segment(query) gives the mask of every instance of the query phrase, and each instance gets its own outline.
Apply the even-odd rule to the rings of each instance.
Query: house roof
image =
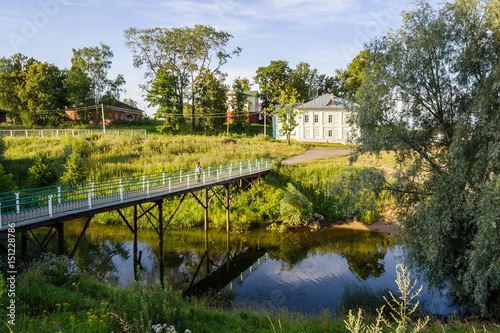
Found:
[[[126,109],[127,109],[131,111],[142,112],[144,112],[143,111],[139,109],[122,102],[117,100],[114,101],[114,102],[109,105],[117,108]]]
[[[5,110],[0,109],[0,113],[5,113],[5,114],[10,112]]]
[[[336,96],[333,96],[333,94],[325,94],[323,95],[318,97],[308,102],[301,105],[306,107],[309,109],[322,108],[320,109],[329,108],[335,108],[342,107],[344,104],[343,100]]]

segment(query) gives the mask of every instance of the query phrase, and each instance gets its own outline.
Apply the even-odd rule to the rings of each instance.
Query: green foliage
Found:
[[[198,92],[195,85],[204,74],[221,75],[220,67],[224,64],[233,56],[237,56],[242,50],[238,47],[229,53],[226,49],[232,36],[226,31],[217,31],[214,27],[198,24],[193,27],[185,27],[168,29],[159,27],[146,29],[129,28],[125,31],[126,45],[132,50],[134,67],[146,66],[146,77],[153,78],[156,72],[161,69],[168,70],[177,77],[176,89],[178,110],[184,110],[184,101],[186,93],[189,89],[189,83],[191,83],[191,99],[193,103]],[[195,131],[194,106],[192,110],[193,117],[192,121],[193,127]]]
[[[245,131],[246,118],[244,116],[244,112],[247,111],[246,104],[247,100],[244,92],[250,90],[250,84],[248,79],[239,77],[234,80],[232,88],[233,92],[235,95],[231,102],[232,108],[231,117],[233,121],[233,128],[238,134]]]
[[[369,55],[369,51],[363,49],[352,61],[345,70],[336,70],[336,79],[340,82],[339,87],[339,92],[340,96],[351,98],[355,97],[364,80],[364,70],[368,61]]]
[[[79,152],[75,150],[71,154],[66,161],[64,165],[66,170],[63,175],[61,179],[61,183],[64,184],[76,183],[83,182],[87,180],[87,171],[88,169],[82,156]]]
[[[159,107],[155,115],[155,119],[162,118],[166,121],[159,129],[160,133],[170,133],[168,132],[176,133],[180,128],[180,126],[184,121],[183,117],[178,116],[183,113],[177,109],[177,96],[176,91],[177,77],[173,74],[164,69],[161,69],[156,72],[155,78],[147,92],[146,100],[149,102],[149,106],[157,106]]]
[[[8,192],[14,190],[13,176],[12,174],[8,174],[6,173],[2,164],[0,164],[0,187],[2,192]]]
[[[489,226],[496,223],[500,217],[497,205],[484,205],[498,194],[499,155],[500,129],[499,107],[500,86],[496,83],[500,78],[499,62],[498,5],[494,2],[456,0],[434,8],[423,2],[415,2],[413,8],[404,13],[402,27],[395,32],[371,42],[367,47],[370,55],[364,74],[364,81],[355,100],[360,106],[353,108],[353,120],[360,130],[361,151],[379,152],[385,149],[395,151],[401,167],[391,188],[397,193],[398,202],[408,208],[404,226],[406,244],[405,250],[408,264],[424,274],[431,286],[448,289],[453,297],[464,306],[480,311],[485,315],[499,315],[498,301],[500,293],[500,284],[491,281],[498,281],[498,266],[492,265],[500,260],[500,252],[491,250],[499,248],[500,239],[496,237],[484,238]],[[488,252],[487,260],[480,259]]]
[[[379,202],[379,196],[380,192],[385,185],[385,179],[382,171],[374,168],[355,168],[353,167],[341,172],[333,179],[332,183],[328,186],[329,194],[335,196],[338,200],[336,204],[338,209],[345,216],[358,216],[362,221],[370,223],[374,221],[375,216],[382,211]]]
[[[32,267],[33,270],[38,270],[41,275],[45,276],[46,279],[56,286],[60,286],[64,284],[70,285],[78,280],[81,270],[76,266],[76,261],[65,256],[57,256],[51,253],[47,253],[40,259],[33,262]]]
[[[108,72],[111,67],[113,54],[109,46],[101,43],[100,46],[92,47],[86,47],[79,49],[73,49],[73,55],[71,60],[74,77],[78,77],[78,81],[74,83],[72,100],[85,103],[85,101],[88,97],[84,90],[90,81],[90,85],[91,95],[95,104],[100,104],[102,98],[108,97],[107,101],[102,100],[108,103],[112,100],[118,99],[121,87],[125,82],[122,75],[120,73],[115,80],[108,79]],[[94,114],[95,119],[100,119],[99,111]]]
[[[294,90],[282,90],[281,93],[280,102],[279,106],[275,110],[275,114],[281,126],[279,130],[280,135],[284,135],[286,138],[288,146],[290,143],[291,133],[294,131],[298,124],[297,115],[302,113],[303,109],[296,108],[296,104],[300,103],[297,99],[297,92]]]
[[[217,132],[222,128],[225,121],[225,113],[227,112],[226,97],[226,87],[222,79],[217,77],[211,73],[207,72],[199,75],[196,87],[198,93],[197,104],[197,108],[202,116],[205,136],[207,133],[207,127],[213,132]]]
[[[312,208],[310,203],[308,199],[301,193],[290,183],[288,183],[286,189],[287,191],[285,192],[281,202],[280,209],[280,216],[283,223],[287,226],[292,227],[307,226],[311,219],[312,215]]]
[[[418,290],[414,291],[417,281],[411,281],[408,273],[404,265],[399,264],[396,268],[397,274],[396,284],[401,295],[397,298],[389,291],[392,298],[390,302],[384,295],[384,299],[391,309],[392,322],[385,318],[383,312],[385,305],[377,310],[378,314],[374,323],[367,325],[363,323],[362,309],[360,307],[356,316],[349,310],[347,320],[343,320],[348,331],[352,333],[372,333],[381,332],[385,326],[392,332],[406,332],[409,325],[413,326],[411,332],[420,332],[429,321],[429,317],[424,318],[423,322],[420,318],[415,322],[412,322],[412,316],[416,311],[419,305],[419,301],[413,303],[413,300],[421,293],[422,285]]]
[[[63,107],[66,102],[66,92],[63,84],[64,76],[57,66],[51,64],[38,62],[31,65],[24,74],[24,82],[18,91],[18,95],[22,103],[27,105],[28,109],[32,112],[39,110],[54,110]],[[43,114],[39,114],[36,118],[39,124],[47,115]]]
[[[260,94],[265,103],[265,107],[267,107],[271,104],[275,104],[279,103],[282,91],[284,89],[289,85],[291,69],[290,68],[287,61],[279,60],[277,61],[271,61],[269,66],[263,67],[259,67],[256,72],[256,76],[254,78],[255,83],[259,85]]]
[[[54,173],[52,169],[51,162],[47,154],[42,152],[37,153],[31,166],[28,170],[28,181],[31,188],[43,187],[51,185],[55,182],[56,178]]]

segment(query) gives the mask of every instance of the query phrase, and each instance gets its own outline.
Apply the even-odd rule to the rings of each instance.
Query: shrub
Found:
[[[28,171],[30,187],[34,188],[48,186],[54,183],[56,178],[51,166],[50,161],[47,154],[40,152],[35,156],[34,162]]]
[[[306,226],[311,219],[312,215],[312,208],[309,200],[290,183],[287,183],[287,190],[284,195],[281,201],[280,210],[280,215],[283,223],[287,226],[291,227]]]
[[[61,182],[64,184],[83,182],[87,179],[87,170],[84,160],[78,151],[73,151],[67,160],[64,166],[66,170],[61,178]]]
[[[328,186],[328,190],[329,194],[338,198],[337,207],[343,214],[346,217],[358,216],[363,221],[371,223],[375,220],[376,215],[380,212],[379,197],[380,192],[385,183],[385,179],[382,171],[374,168],[349,168],[339,174],[337,178]]]
[[[69,284],[73,283],[77,281],[81,272],[81,271],[76,264],[76,261],[65,256],[57,256],[51,253],[48,253],[38,260],[33,263],[33,269],[38,269],[42,275],[46,276],[49,281],[55,285],[58,286],[65,284]]]

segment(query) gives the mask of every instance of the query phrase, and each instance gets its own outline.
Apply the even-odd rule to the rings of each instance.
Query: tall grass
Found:
[[[260,136],[252,137],[236,137],[236,144],[223,144],[221,138],[192,135],[182,136],[160,136],[144,138],[135,137],[99,136],[88,138],[59,137],[53,138],[5,138],[6,148],[4,165],[6,172],[14,175],[14,182],[18,189],[28,188],[28,184],[25,177],[38,152],[46,153],[56,176],[60,179],[65,171],[64,163],[74,149],[84,153],[87,162],[88,180],[97,180],[189,168],[194,167],[195,161],[200,161],[202,166],[215,165],[233,161],[252,160],[259,158],[285,158],[303,152],[304,148],[299,145],[288,146],[284,144],[267,140]]]

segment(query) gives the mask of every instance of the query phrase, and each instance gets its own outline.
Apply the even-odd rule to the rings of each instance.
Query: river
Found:
[[[312,232],[306,229],[295,230],[280,234],[263,229],[253,230],[243,234],[232,234],[228,236],[225,232],[209,231],[206,235],[203,230],[168,230],[165,234],[165,280],[167,285],[186,294],[199,294],[214,288],[230,298],[237,307],[277,309],[284,306],[291,310],[306,313],[318,313],[325,309],[333,312],[342,300],[342,295],[347,288],[355,286],[368,288],[375,292],[386,289],[396,292],[396,266],[403,261],[403,250],[390,235],[372,232],[330,228]],[[104,281],[127,287],[134,279],[132,234],[126,226],[104,225],[93,223],[88,230],[76,254],[75,258],[82,269]],[[145,285],[158,281],[158,236],[153,229],[140,229],[138,235],[138,248],[140,252],[140,278]],[[438,294],[427,290],[425,283],[419,301],[434,314],[445,314],[453,310],[449,302]],[[72,248],[82,227],[80,222],[65,223],[65,235],[68,248]]]

